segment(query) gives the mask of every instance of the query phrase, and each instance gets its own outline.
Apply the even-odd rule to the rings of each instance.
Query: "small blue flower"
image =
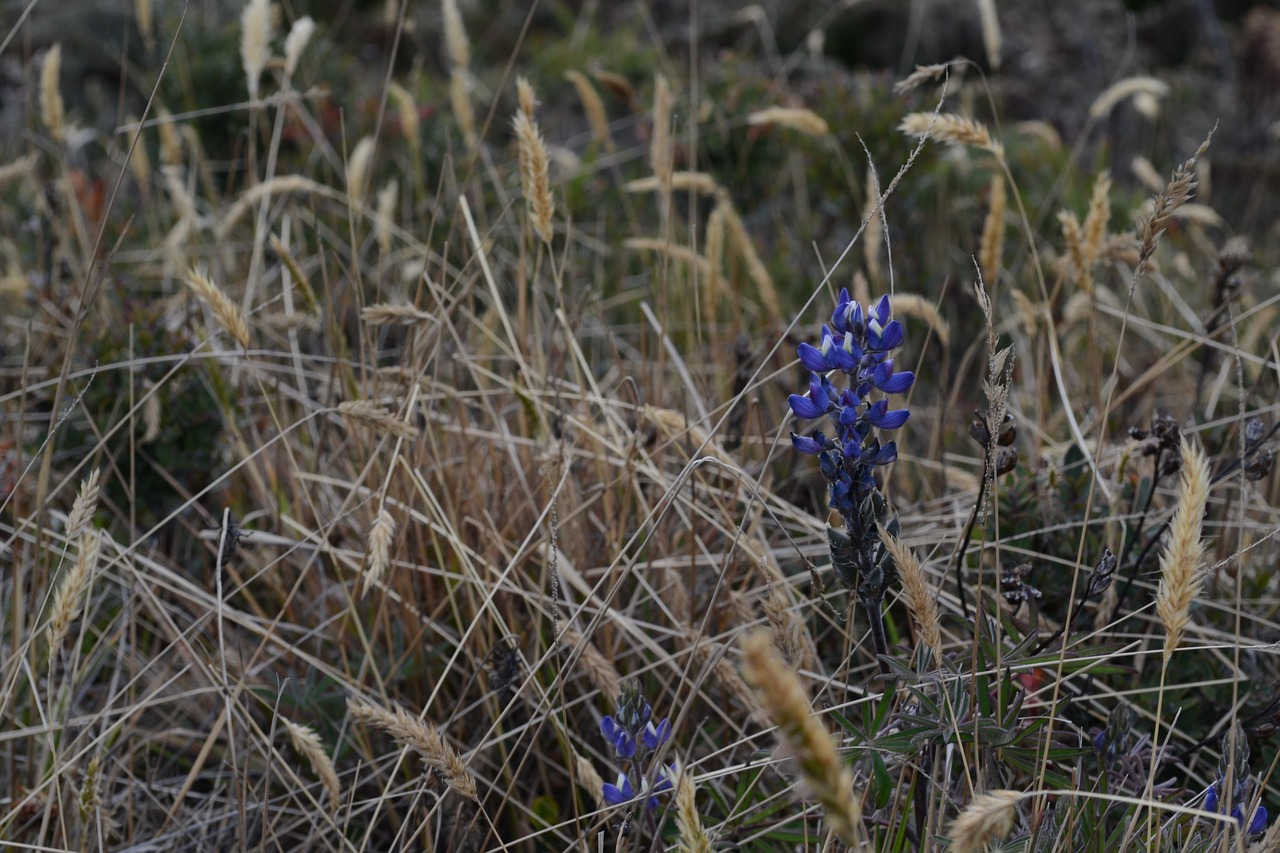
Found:
[[[1247,831],[1250,835],[1261,832],[1266,829],[1268,813],[1265,807],[1259,806],[1254,811],[1249,821]],[[1204,806],[1205,811],[1221,812],[1218,792],[1217,790],[1219,782],[1215,781],[1205,793]],[[1241,804],[1235,804],[1231,811],[1231,816],[1235,818],[1240,825],[1244,827],[1245,821]]]
[[[892,411],[888,410],[888,400],[881,400],[871,405],[866,414],[867,421],[876,428],[889,430],[898,429],[906,422],[910,414],[909,410],[904,409]]]
[[[603,799],[610,805],[618,805],[628,801],[634,797],[634,788],[625,773],[619,773],[616,784],[604,783],[602,787]]]
[[[910,388],[914,381],[914,374],[910,371],[895,372],[893,368],[893,359],[887,359],[875,367],[872,380],[875,387],[887,394],[901,394]]]
[[[810,389],[808,397],[794,394],[789,396],[789,405],[797,417],[803,419],[817,419],[826,414],[831,404],[826,388],[830,386],[816,373],[811,374]]]
[[[634,787],[625,773],[619,773],[616,784],[604,783],[602,787],[602,796],[607,804],[615,806],[625,803],[635,798],[636,794]],[[659,777],[656,783],[651,787],[647,779],[642,780],[642,793],[650,794],[646,801],[647,808],[656,809],[659,804],[657,795],[671,790],[673,786],[672,781],[674,770],[666,765],[661,765],[658,771]]]
[[[821,432],[817,430],[812,437],[791,433],[792,446],[798,451],[808,455],[815,455],[835,448],[834,443]]]
[[[656,726],[650,721],[647,725],[642,735],[644,744],[647,749],[651,750],[655,749],[667,740],[670,733],[670,727],[669,720],[665,718]]]
[[[610,716],[605,716],[601,722],[601,729],[602,733],[612,746],[616,757],[623,759],[629,759],[635,756],[636,748],[636,740]]]

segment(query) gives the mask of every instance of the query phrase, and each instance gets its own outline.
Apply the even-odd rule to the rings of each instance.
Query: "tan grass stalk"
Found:
[[[770,625],[776,647],[780,650],[785,661],[795,669],[812,669],[816,655],[806,627],[791,607],[791,603],[778,587],[774,587],[761,603],[761,608]]]
[[[217,235],[221,238],[225,238],[235,224],[260,201],[265,198],[282,193],[304,191],[325,194],[328,188],[302,175],[282,175],[255,185],[246,190],[225,215],[217,227]]]
[[[1138,268],[1134,274],[1135,281],[1153,255],[1168,223],[1178,209],[1190,200],[1196,187],[1196,165],[1200,157],[1207,151],[1213,135],[1211,131],[1194,155],[1178,167],[1168,185],[1155,198],[1151,214],[1139,226],[1139,255]]]
[[[424,324],[430,322],[434,319],[432,315],[418,309],[411,305],[401,304],[378,303],[364,307],[361,312],[361,319],[366,323],[373,326],[394,325],[401,325],[406,326]]]
[[[591,761],[574,752],[574,763],[577,775],[578,784],[588,791],[594,804],[599,806],[603,801],[603,780]]]
[[[443,0],[442,5],[446,52],[451,64],[455,67],[459,67],[465,69],[469,68],[471,60],[470,45],[459,8],[456,0]]]
[[[207,276],[192,267],[186,274],[186,282],[197,297],[213,314],[219,325],[245,350],[249,349],[250,339],[249,327],[238,306],[215,284]]]
[[[1002,262],[1005,227],[1006,197],[1006,189],[1003,177],[997,174],[993,176],[990,183],[988,212],[983,225],[979,253],[979,265],[986,281],[997,282]]]
[[[830,135],[830,127],[824,119],[811,110],[803,108],[770,107],[750,114],[747,119],[749,125],[767,125],[783,127],[811,136],[820,138]]]
[[[1089,276],[1089,265],[1085,257],[1083,232],[1079,220],[1073,212],[1067,210],[1063,210],[1057,215],[1063,232],[1064,239],[1072,265],[1083,290],[1087,292],[1091,290],[1091,280]]]
[[[1199,594],[1201,582],[1198,572],[1206,554],[1201,541],[1201,529],[1210,486],[1208,462],[1202,451],[1185,438],[1181,446],[1182,471],[1180,477],[1177,507],[1170,523],[1169,537],[1160,559],[1161,580],[1156,595],[1156,609],[1166,633],[1162,657],[1166,664],[1180,643],[1190,621],[1190,604]]]
[[[672,96],[669,84],[664,75],[657,74],[655,78],[655,87],[652,114],[652,127],[650,143],[650,166],[660,185],[665,197],[670,191],[673,162],[673,154],[671,130]],[[664,197],[664,211],[667,205]]]
[[[313,312],[318,312],[320,308],[319,302],[300,266],[290,251],[276,235],[272,234],[269,239],[272,250],[285,266],[289,273],[289,277],[296,286],[300,288],[307,303],[308,309]]]
[[[296,70],[299,61],[315,30],[315,22],[310,16],[304,16],[295,20],[285,41],[284,50],[284,73],[286,77],[291,77]]]
[[[197,216],[195,201],[187,187],[182,168],[178,166],[167,165],[162,167],[162,175],[165,181],[165,186],[178,221],[194,226]]]
[[[938,141],[959,145],[967,145],[991,152],[1003,161],[1003,148],[992,136],[985,125],[967,117],[948,113],[937,114],[926,112],[915,112],[904,117],[898,129],[905,134],[919,138],[929,137]]]
[[[528,95],[521,95],[522,108],[515,115],[513,123],[518,145],[518,155],[522,190],[533,229],[545,243],[550,244],[554,235],[552,222],[555,209],[554,199],[550,190],[549,159],[546,146],[541,133],[532,115],[533,97],[531,88],[520,78]],[[523,105],[527,99],[530,111],[526,112]]]
[[[713,847],[711,840],[703,826],[698,811],[696,801],[696,786],[692,774],[686,768],[681,768],[675,786],[676,815],[675,820],[678,832],[677,852],[682,853],[712,853]]]
[[[1089,116],[1094,119],[1100,119],[1109,114],[1115,106],[1127,98],[1143,93],[1159,99],[1169,93],[1169,86],[1158,79],[1147,76],[1134,76],[1118,81],[1100,94],[1089,108]]]
[[[385,508],[379,510],[368,536],[367,553],[368,569],[362,585],[361,598],[365,597],[372,588],[379,585],[390,564],[391,548],[394,542],[396,530],[396,520]]]
[[[58,143],[63,143],[66,137],[65,108],[60,89],[61,44],[54,44],[47,52],[41,69],[40,84],[40,105],[42,122],[49,131],[51,138]]]
[[[451,72],[450,83],[450,101],[453,114],[463,135],[468,151],[474,152],[479,144],[474,110],[470,97],[470,76],[468,71],[461,67],[454,67]]]
[[[759,255],[740,215],[726,191],[719,194],[718,206],[723,208],[727,235],[746,265],[748,275],[756,286],[761,303],[768,317],[779,318],[783,316],[776,288],[770,275]]]
[[[1139,155],[1134,157],[1130,166],[1132,174],[1145,186],[1153,192],[1159,193],[1164,189],[1165,182],[1148,158]]]
[[[520,111],[524,113],[530,120],[534,120],[535,116],[535,108],[538,103],[531,85],[525,77],[521,75],[516,79],[517,94],[517,98]]]
[[[170,112],[164,106],[158,106],[156,110],[157,118],[156,126],[160,141],[160,158],[162,166],[177,166],[181,164],[182,158],[182,141]]]
[[[388,97],[395,104],[401,127],[401,131],[409,146],[416,163],[418,158],[417,152],[420,146],[420,120],[417,106],[411,93],[399,83],[391,82],[388,87]]]
[[[853,791],[853,774],[838,753],[834,740],[811,711],[808,698],[796,675],[777,655],[767,632],[755,632],[744,638],[745,674],[756,690],[766,714],[778,726],[780,737],[797,759],[802,776],[812,796],[822,805],[825,817],[834,833],[847,845],[855,847],[865,840],[861,806]]]
[[[880,525],[879,532],[881,540],[897,566],[901,576],[904,595],[909,610],[916,625],[919,641],[931,650],[936,664],[942,666],[942,641],[936,597],[919,560],[911,549],[902,544],[900,540],[890,535],[884,527]]]
[[[894,293],[888,299],[888,304],[894,316],[913,316],[917,319],[921,320],[933,330],[943,347],[951,344],[951,326],[938,311],[938,307],[918,293]]]
[[[1111,214],[1110,201],[1111,182],[1107,170],[1102,170],[1095,180],[1088,209],[1083,226],[1083,254],[1085,262],[1091,269],[1098,259],[1107,235],[1107,229]]]
[[[612,153],[615,147],[609,128],[606,110],[602,99],[586,75],[576,70],[571,70],[565,73],[565,77],[575,88],[591,129],[593,137],[607,152]]]
[[[726,230],[725,213],[722,205],[717,204],[708,218],[705,242],[705,254],[707,265],[707,273],[704,279],[704,311],[706,320],[713,321],[715,317],[723,284],[723,271]]]
[[[144,431],[139,441],[141,445],[149,444],[159,437],[162,426],[162,407],[159,393],[152,393],[143,401],[142,416]],[[147,388],[148,392],[155,386],[149,382]]]
[[[449,787],[466,798],[478,801],[476,782],[463,760],[436,727],[398,707],[393,712],[362,699],[351,696],[348,700],[348,709],[353,720],[389,733],[399,744],[417,751],[427,765],[440,773]]]
[[[97,533],[89,531],[82,534],[79,539],[76,560],[65,574],[54,596],[49,624],[46,633],[48,647],[52,650],[60,646],[71,623],[80,615],[82,599],[91,582],[98,560],[101,542]]]
[[[925,66],[917,65],[912,73],[895,84],[894,89],[895,93],[902,94],[913,90],[926,83],[943,77],[950,63],[940,63]]]
[[[154,49],[154,12],[152,0],[135,0],[134,8],[136,25],[143,38],[145,47],[151,53]]]
[[[671,175],[670,184],[672,191],[696,192],[702,195],[714,196],[721,190],[713,175],[701,172],[681,171],[673,171]],[[633,193],[648,192],[659,192],[662,188],[661,183],[657,176],[650,176],[627,182],[624,186],[625,191]]]
[[[28,154],[12,162],[0,167],[0,188],[17,179],[32,174],[39,159],[38,154]]]
[[[654,252],[668,258],[697,268],[700,275],[705,278],[708,274],[708,268],[706,259],[687,246],[675,244],[665,240],[650,238],[627,238],[624,242],[624,247],[636,251]]]
[[[280,718],[295,750],[307,760],[312,770],[321,781],[327,793],[331,811],[336,809],[341,799],[341,791],[339,779],[335,764],[326,751],[318,734],[309,726],[297,724],[285,718]]]
[[[348,197],[352,202],[357,204],[362,202],[370,173],[374,148],[374,140],[372,136],[366,136],[360,140],[350,154],[347,167],[346,182],[346,189]]]
[[[344,401],[337,406],[337,411],[349,417],[353,420],[385,431],[399,438],[412,439],[419,434],[418,428],[389,413],[381,407],[366,400]]]
[[[565,624],[560,636],[560,642],[563,646],[577,650],[579,664],[590,680],[608,701],[612,701],[619,695],[621,678],[616,669],[606,656],[601,653],[594,643],[587,639],[572,626]]]
[[[128,165],[140,192],[145,199],[149,198],[152,176],[152,169],[146,146],[142,138],[142,128],[135,116],[128,116],[127,124],[135,125],[123,152],[127,155],[131,154]]]
[[[398,202],[398,182],[393,178],[377,193],[376,206],[377,214],[374,223],[376,241],[383,256],[390,254],[394,234],[391,227],[395,220],[395,215]]]
[[[862,240],[866,269],[868,278],[879,286],[882,281],[882,270],[880,262],[880,252],[884,234],[884,225],[883,210],[880,204],[881,191],[877,175],[873,164],[869,162],[866,175],[866,196],[862,212],[862,220],[868,223]]]
[[[269,0],[247,0],[241,16],[242,31],[241,36],[241,57],[250,99],[257,101],[261,76],[271,56],[270,43],[272,36],[272,16]]]
[[[1016,791],[997,790],[974,797],[968,806],[950,825],[951,853],[976,853],[989,843],[1004,838],[1011,831],[1016,815],[1016,806],[1022,795]]]
[[[1000,25],[994,0],[976,0],[981,23],[984,47],[987,57],[989,67],[993,70],[999,70],[1001,64],[1002,38]]]
[[[74,501],[66,523],[66,535],[69,540],[76,540],[92,523],[93,515],[95,514],[99,498],[99,485],[100,469],[95,468],[82,482],[77,496]]]
[[[621,74],[597,67],[592,69],[592,76],[607,90],[630,108],[634,108],[636,101],[636,92],[629,80]]]

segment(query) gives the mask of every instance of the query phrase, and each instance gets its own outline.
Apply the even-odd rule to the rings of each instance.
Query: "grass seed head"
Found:
[[[976,853],[989,843],[1006,837],[1012,828],[1016,817],[1016,806],[1022,795],[1015,791],[998,790],[974,797],[966,809],[952,822],[949,831],[952,843],[951,853]]]
[[[257,101],[259,94],[260,79],[271,57],[270,42],[272,35],[272,13],[268,0],[248,0],[241,14],[241,51],[242,67],[246,77],[249,96],[252,101]]]
[[[1170,524],[1169,538],[1160,559],[1161,580],[1156,595],[1156,610],[1166,632],[1162,658],[1167,662],[1179,645],[1190,621],[1190,605],[1199,594],[1201,582],[1199,574],[1205,553],[1201,540],[1201,529],[1209,492],[1210,480],[1207,457],[1193,443],[1184,438],[1180,447],[1181,467],[1177,506]]]

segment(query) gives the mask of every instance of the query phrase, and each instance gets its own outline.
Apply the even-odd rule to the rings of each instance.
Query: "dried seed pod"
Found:
[[[1264,448],[1251,456],[1243,465],[1246,480],[1256,481],[1266,478],[1272,470],[1274,462],[1274,452],[1269,448]]]
[[[1018,462],[1018,452],[1016,448],[1012,447],[1000,447],[997,453],[996,459],[995,472],[997,476],[1002,476],[1014,470]]]
[[[972,439],[984,448],[988,447],[990,443],[990,434],[986,423],[986,419],[981,411],[975,410],[975,419],[970,423],[969,432]]]
[[[1087,598],[1092,599],[1101,596],[1111,584],[1117,565],[1117,559],[1110,549],[1104,549],[1103,556],[1095,566],[1088,579],[1086,593]]]
[[[1000,425],[997,437],[997,443],[1001,446],[1009,446],[1016,440],[1017,434],[1017,425],[1015,420],[1011,414],[1006,413],[1004,419]]]
[[[1007,602],[1015,606],[1030,599],[1040,599],[1042,595],[1041,591],[1026,582],[1025,577],[1029,574],[1033,567],[1031,563],[1024,563],[1005,569],[1000,578],[1001,593]]]

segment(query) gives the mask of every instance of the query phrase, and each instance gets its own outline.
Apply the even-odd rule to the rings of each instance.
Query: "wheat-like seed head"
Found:
[[[996,7],[995,0],[977,0],[977,4],[981,23],[984,46],[990,68],[994,71],[998,71],[1001,64],[1002,38]]]
[[[803,108],[770,107],[750,114],[747,120],[749,125],[770,125],[788,128],[807,135],[820,138],[830,135],[830,127],[823,118],[811,110]]]
[[[1156,98],[1165,97],[1169,92],[1169,86],[1162,81],[1148,76],[1134,76],[1119,81],[1102,92],[1094,101],[1089,110],[1090,117],[1096,120],[1107,116],[1115,106],[1127,98],[1140,94],[1144,94]]]
[[[300,59],[315,30],[315,21],[307,15],[295,20],[285,41],[284,50],[284,73],[286,77],[291,77],[295,72]]]
[[[631,250],[643,252],[653,252],[667,258],[696,268],[704,279],[708,276],[707,260],[689,247],[673,243],[667,240],[652,238],[628,238],[623,241],[624,247]]]
[[[967,808],[951,823],[949,830],[952,845],[950,849],[953,853],[975,853],[991,842],[1005,837],[1011,831],[1016,815],[1016,806],[1022,795],[1016,791],[998,790],[974,797]]]
[[[442,4],[446,52],[450,61],[455,68],[465,69],[469,68],[471,61],[470,46],[462,18],[456,0],[443,0]]]
[[[603,803],[603,780],[590,760],[589,760],[574,751],[574,764],[577,776],[578,784],[588,791],[592,798],[592,802],[597,805]]]
[[[714,176],[703,172],[681,171],[673,171],[670,180],[670,188],[674,191],[694,192],[702,195],[715,196],[721,189]],[[629,181],[624,186],[624,190],[631,193],[658,192],[663,189],[658,176],[649,176]]]
[[[272,16],[269,0],[248,0],[242,12],[241,54],[243,70],[246,76],[249,96],[252,101],[258,100],[260,77],[271,57],[270,42],[272,35]]]
[[[1190,619],[1190,605],[1200,591],[1199,569],[1204,560],[1204,548],[1201,542],[1201,529],[1210,486],[1208,462],[1202,451],[1185,438],[1180,449],[1182,463],[1177,506],[1170,524],[1169,538],[1160,559],[1161,580],[1156,595],[1156,610],[1166,631],[1163,654],[1166,664],[1180,643]]]
[[[395,214],[398,202],[398,181],[392,177],[387,183],[377,194],[376,202],[375,237],[381,252],[384,256],[390,253],[392,246],[393,232],[391,227],[395,220]]]
[[[419,431],[417,427],[390,414],[383,408],[366,400],[342,401],[336,410],[354,420],[385,431],[400,438],[411,439],[417,437]]]
[[[1073,212],[1067,210],[1063,210],[1058,213],[1059,222],[1062,228],[1064,239],[1073,268],[1082,285],[1082,290],[1089,292],[1089,266],[1085,257],[1083,232],[1079,220]]]
[[[707,274],[704,278],[704,311],[707,322],[714,321],[723,284],[723,273],[726,231],[725,212],[721,205],[717,204],[708,218],[705,245],[705,253],[707,264]]]
[[[362,587],[362,598],[367,595],[371,588],[379,585],[390,564],[391,548],[394,542],[396,527],[395,519],[384,507],[378,513],[368,536],[367,555],[368,568]]]
[[[394,325],[401,325],[405,326],[425,324],[430,322],[434,319],[431,314],[420,310],[411,305],[407,305],[384,303],[378,303],[364,307],[361,312],[361,319],[366,323],[373,326]]]
[[[69,541],[79,537],[92,522],[92,518],[96,510],[99,497],[99,485],[100,469],[94,469],[82,482],[78,493],[68,517],[66,527],[66,535]]]
[[[519,109],[532,120],[535,118],[535,108],[538,103],[533,89],[531,85],[523,75],[519,75],[516,80],[517,98]]]
[[[1005,227],[1006,197],[1006,190],[1003,177],[997,174],[992,177],[990,184],[988,212],[983,225],[979,253],[979,265],[986,281],[996,282],[1001,268]]]
[[[902,94],[913,90],[926,83],[944,76],[951,63],[941,63],[924,66],[917,64],[913,73],[894,84],[894,93]]]
[[[41,69],[40,84],[40,103],[42,124],[49,130],[50,136],[55,142],[61,143],[65,141],[66,133],[64,104],[60,90],[60,76],[61,48],[60,44],[54,44],[47,52]]]
[[[450,83],[450,101],[453,114],[463,135],[468,151],[474,153],[478,144],[478,138],[474,110],[470,97],[470,74],[463,66],[456,66],[451,70]]]
[[[712,853],[713,847],[711,840],[702,825],[696,803],[696,785],[691,773],[687,769],[681,768],[675,784],[676,824],[679,835],[677,850],[681,853]]]
[[[83,597],[90,584],[97,564],[101,546],[101,540],[96,532],[89,531],[80,535],[76,560],[67,571],[54,596],[50,619],[46,634],[48,647],[52,650],[60,646],[71,623],[79,616]]]
[[[416,153],[420,146],[420,120],[416,103],[411,93],[401,85],[393,81],[388,85],[388,97],[395,104],[403,135],[407,141],[416,160]]]
[[[925,112],[918,112],[905,115],[898,129],[905,134],[919,138],[929,137],[939,141],[959,145],[967,145],[988,151],[1003,162],[1004,154],[1002,145],[993,138],[985,125],[967,117],[948,113],[937,114]]]
[[[210,309],[219,325],[245,350],[249,349],[250,339],[249,327],[239,308],[211,279],[195,268],[190,268],[187,273],[186,280],[188,285],[200,301]]]
[[[936,664],[942,666],[942,639],[936,598],[921,564],[915,554],[898,539],[892,536],[883,526],[878,526],[880,538],[898,568],[908,608],[916,625],[920,642],[931,650]]]
[[[352,204],[358,204],[362,202],[370,173],[375,144],[372,136],[366,136],[360,140],[350,154],[347,167],[346,184],[347,194]]]
[[[614,666],[591,641],[581,635],[574,627],[566,624],[561,632],[560,641],[563,646],[578,650],[578,663],[591,681],[606,699],[611,701],[619,695],[622,678]]]
[[[532,115],[522,109],[515,114],[513,123],[518,145],[518,155],[522,189],[533,229],[544,242],[549,244],[553,238],[554,199],[550,191],[549,159],[545,143]],[[532,105],[532,89],[528,97]]]
[[[216,229],[219,238],[225,238],[244,215],[263,199],[277,194],[304,191],[326,194],[329,188],[301,175],[280,175],[249,187],[226,213]]]
[[[745,674],[755,687],[765,713],[778,727],[780,736],[797,759],[802,776],[813,797],[823,806],[824,814],[831,828],[844,843],[854,848],[865,839],[861,807],[853,792],[853,777],[849,767],[841,760],[834,741],[810,710],[808,698],[796,675],[777,655],[767,632],[755,632],[744,638]]]
[[[1208,148],[1213,135],[1212,131],[1192,156],[1175,171],[1171,180],[1162,192],[1157,195],[1154,201],[1151,214],[1139,226],[1139,257],[1138,268],[1134,274],[1134,281],[1138,278],[1153,255],[1168,223],[1175,213],[1191,199],[1197,185],[1196,165]]]
[[[1085,263],[1091,268],[1097,261],[1106,239],[1110,213],[1110,199],[1111,183],[1108,170],[1102,170],[1095,180],[1091,196],[1089,208],[1083,226],[1083,253]]]
[[[771,276],[759,255],[742,219],[727,192],[722,191],[719,195],[717,207],[722,208],[725,221],[726,232],[731,244],[745,263],[748,275],[756,286],[761,304],[768,317],[783,317],[777,291]]]
[[[655,78],[655,87],[652,111],[652,130],[650,144],[650,167],[662,186],[664,194],[669,190],[673,164],[673,155],[671,131],[672,93],[666,77],[658,74]]]
[[[338,773],[332,759],[325,750],[319,735],[309,726],[297,724],[287,719],[280,718],[295,750],[307,760],[313,771],[323,784],[328,795],[330,809],[335,811],[341,799],[341,791]]]
[[[571,70],[565,73],[565,78],[570,81],[575,88],[592,131],[593,138],[611,154],[616,148],[609,130],[607,115],[604,104],[599,94],[586,76],[577,70]]]
[[[386,732],[402,745],[418,752],[426,764],[440,773],[449,787],[466,798],[478,801],[476,781],[465,763],[436,727],[398,707],[391,711],[362,699],[351,696],[348,700],[348,710],[354,720]]]

